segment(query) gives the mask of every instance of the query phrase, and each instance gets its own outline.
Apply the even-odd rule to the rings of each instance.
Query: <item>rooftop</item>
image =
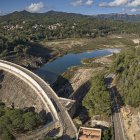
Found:
[[[89,128],[84,127],[80,127],[78,134],[78,136],[77,140],[101,140],[101,129]]]

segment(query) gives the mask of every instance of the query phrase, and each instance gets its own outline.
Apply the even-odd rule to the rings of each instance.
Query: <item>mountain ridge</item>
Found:
[[[118,20],[134,22],[140,22],[140,14],[132,14],[134,15],[126,14],[120,14],[116,13],[104,14],[90,15],[86,15],[75,13],[71,13],[56,11],[51,10],[47,12],[43,13],[31,13],[25,10],[21,11],[16,11],[12,13],[10,13],[6,15],[1,15],[0,18],[0,22],[5,21],[9,22],[11,21],[13,22],[15,20],[21,21],[26,20],[46,20],[46,18],[52,18],[52,16],[61,18],[63,17],[70,18],[82,18],[80,17],[95,19],[108,20],[106,19],[113,20]]]
[[[116,13],[112,13],[108,14],[103,14],[93,15],[94,18],[101,19],[107,19],[118,20],[131,21],[139,21],[140,23],[140,14],[128,14],[124,13],[126,14],[122,14],[118,13],[120,14]]]

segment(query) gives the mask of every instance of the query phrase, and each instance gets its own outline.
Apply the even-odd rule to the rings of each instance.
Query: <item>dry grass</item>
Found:
[[[135,44],[132,39],[128,38],[118,37],[99,37],[95,38],[92,38],[94,39],[88,38],[76,38],[64,39],[52,41],[45,41],[41,42],[43,46],[47,47],[49,49],[59,52],[60,54],[75,53],[83,52],[91,50],[107,48],[117,48],[128,47],[135,46]]]

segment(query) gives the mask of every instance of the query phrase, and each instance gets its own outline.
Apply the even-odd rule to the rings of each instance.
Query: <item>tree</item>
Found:
[[[41,120],[39,116],[40,115],[38,115],[33,112],[28,112],[23,115],[24,121],[24,126],[25,130],[32,130],[37,126],[39,125],[37,124],[41,124]]]
[[[101,140],[111,140],[112,139],[112,135],[111,128],[109,128],[105,129],[102,133],[102,137]]]
[[[23,112],[22,111],[17,109],[18,110],[9,110],[6,112],[6,116],[9,118],[12,123],[13,129],[18,130],[23,130],[24,128],[24,123],[23,116],[22,118]]]
[[[15,140],[14,136],[7,131],[5,129],[1,135],[0,134],[0,139],[3,140]]]
[[[102,75],[99,74],[94,77],[93,78],[91,82],[91,86],[90,90],[87,94],[83,101],[83,106],[85,106],[85,108],[86,108],[88,112],[90,117],[92,117],[92,115],[99,115],[103,116],[105,115],[109,116],[111,113],[111,101],[109,93],[105,85],[104,79],[103,75]]]
[[[140,58],[138,54],[139,53],[139,49],[135,48],[128,48],[130,49],[126,49],[119,54],[114,62],[112,66],[113,72],[117,73],[116,74],[116,76],[115,83],[117,84],[117,88],[122,99],[123,99],[123,103],[126,104],[133,106],[131,107],[136,107],[140,105],[140,70],[139,61],[140,63]]]
[[[14,134],[17,133],[21,133],[26,130],[26,131],[34,129],[40,125],[44,123],[42,119],[40,118],[39,114],[38,114],[34,112],[25,112],[19,109],[7,108],[4,103],[0,101],[0,140],[6,140],[6,139],[10,140],[14,139]]]

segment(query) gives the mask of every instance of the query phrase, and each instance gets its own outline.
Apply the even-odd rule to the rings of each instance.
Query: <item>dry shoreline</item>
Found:
[[[38,43],[42,48],[41,47],[37,47],[37,53],[36,51],[34,52],[38,54],[35,54],[35,56],[33,51],[33,55],[20,57],[16,56],[7,58],[7,60],[18,64],[23,66],[31,70],[37,69],[44,65],[46,63],[52,62],[53,61],[58,58],[70,53],[76,53],[89,52],[95,50],[107,49],[112,48],[121,48],[129,46],[133,46],[137,45],[132,41],[132,37],[127,39],[123,37],[121,38],[117,38],[117,36],[113,38],[109,36],[108,37],[96,38],[72,38],[59,40],[49,41],[43,41]],[[38,55],[39,52],[39,57]]]

